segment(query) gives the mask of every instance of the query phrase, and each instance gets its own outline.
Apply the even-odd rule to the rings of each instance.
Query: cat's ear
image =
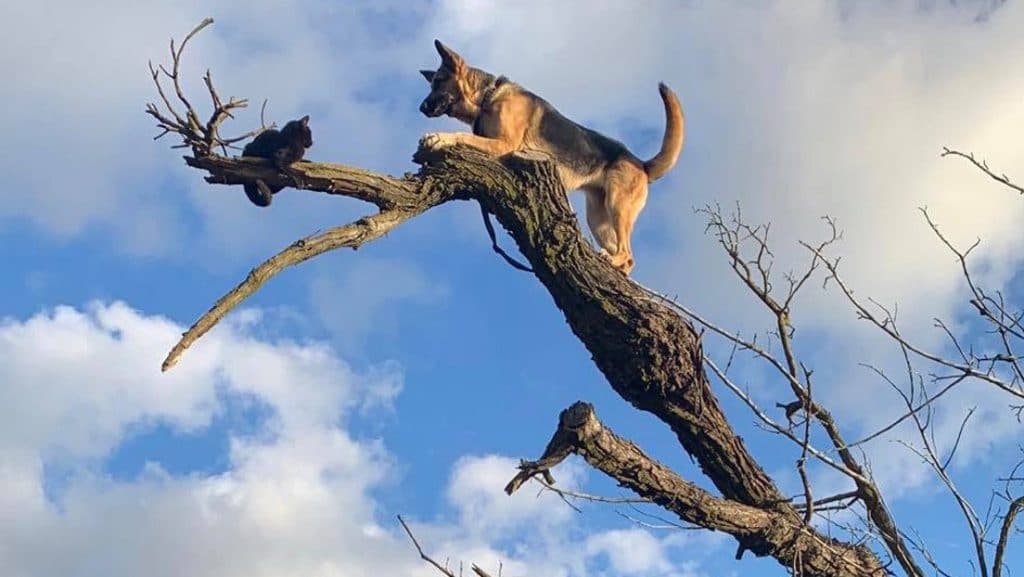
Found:
[[[308,127],[308,125],[310,117],[309,115],[304,115],[300,120],[300,121],[304,127]]]
[[[428,83],[432,83],[436,71],[430,70],[420,70],[421,75],[426,79]]]

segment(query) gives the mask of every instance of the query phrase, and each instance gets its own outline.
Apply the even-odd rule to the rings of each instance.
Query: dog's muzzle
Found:
[[[448,112],[455,101],[450,95],[441,94],[439,95],[429,95],[420,105],[419,109],[426,117],[438,117]]]

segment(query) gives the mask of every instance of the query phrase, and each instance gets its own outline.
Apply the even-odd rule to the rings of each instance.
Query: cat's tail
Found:
[[[257,180],[253,182],[243,184],[245,193],[248,198],[254,205],[262,207],[271,206],[273,191],[261,180]]]

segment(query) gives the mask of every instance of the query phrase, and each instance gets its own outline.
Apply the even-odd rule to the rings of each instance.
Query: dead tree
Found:
[[[210,184],[235,185],[261,178],[266,184],[352,198],[374,205],[376,210],[353,222],[298,240],[254,269],[183,334],[162,365],[166,371],[176,364],[186,349],[261,285],[286,268],[338,248],[357,249],[430,209],[452,201],[478,202],[487,223],[492,214],[514,241],[532,273],[545,288],[612,388],[625,400],[665,424],[715,487],[712,493],[656,461],[602,424],[592,406],[581,401],[562,411],[550,442],[539,459],[522,463],[520,472],[505,488],[511,494],[533,477],[557,492],[550,469],[573,453],[646,501],[666,509],[688,526],[728,533],[737,541],[737,560],[745,554],[769,556],[796,575],[865,577],[895,573],[923,577],[933,557],[892,515],[857,447],[905,422],[916,422],[925,444],[916,447],[960,501],[976,541],[979,572],[999,577],[1005,548],[1022,504],[1016,470],[1007,478],[998,539],[986,538],[986,525],[961,498],[948,474],[949,457],[939,457],[927,434],[929,412],[945,392],[966,380],[983,381],[1021,399],[1024,377],[1011,345],[1024,334],[1021,318],[1002,299],[973,286],[972,303],[1006,344],[1006,351],[994,356],[950,360],[916,347],[898,331],[894,315],[857,300],[838,274],[838,261],[826,252],[839,235],[831,219],[826,241],[807,245],[809,264],[803,273],[786,275],[780,291],[773,283],[767,228],[725,218],[717,208],[707,209],[709,224],[742,282],[775,317],[780,355],[720,327],[683,306],[646,289],[612,267],[586,242],[551,162],[514,154],[494,161],[467,147],[431,152],[420,149],[413,159],[422,166],[417,173],[394,177],[338,164],[300,162],[282,175],[264,161],[218,155],[236,141],[219,136],[219,125],[246,101],[220,99],[207,72],[206,83],[214,110],[205,124],[179,87],[178,65],[186,42],[176,49],[171,43],[172,70],[151,69],[163,106],[150,105],[147,110],[165,133],[177,133],[192,154],[183,158],[190,167],[206,172]],[[791,309],[798,292],[817,272],[825,275],[848,297],[855,311],[900,347],[908,361],[935,362],[946,369],[928,389],[911,367],[909,389],[893,383],[906,401],[908,412],[893,424],[866,438],[847,440],[829,411],[812,397],[812,372],[795,354]],[[804,485],[803,495],[785,495],[746,447],[722,411],[709,374],[747,403],[766,429],[792,441],[799,455],[796,466]],[[702,335],[711,332],[774,367],[789,401],[778,404],[788,422],[780,423],[730,379],[727,367],[704,354]],[[805,469],[808,461],[817,460],[847,476],[853,487],[848,493],[815,499]],[[815,520],[822,511],[850,509],[863,519],[862,529],[844,532],[844,539],[830,537]],[[811,442],[811,428],[821,431],[829,446],[820,449]],[[172,83],[177,102],[168,96],[160,81]],[[967,275],[966,254],[959,253]]]

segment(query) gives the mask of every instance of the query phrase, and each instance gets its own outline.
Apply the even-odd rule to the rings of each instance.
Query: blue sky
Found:
[[[771,321],[742,290],[693,207],[740,202],[748,219],[772,222],[779,271],[807,260],[796,241],[822,236],[821,214],[836,215],[846,235],[838,248],[847,281],[862,294],[899,305],[904,330],[933,351],[945,346],[931,319],[940,316],[971,337],[956,266],[915,210],[925,204],[950,238],[961,245],[981,236],[977,272],[988,286],[1019,294],[1021,203],[961,162],[937,157],[942,145],[974,151],[1022,181],[1024,8],[997,2],[763,2],[425,2],[108,2],[86,5],[68,2],[6,3],[0,21],[17,23],[0,41],[1,131],[9,137],[0,164],[7,177],[0,191],[0,298],[0,574],[13,576],[90,575],[430,575],[392,521],[397,513],[414,520],[421,539],[442,557],[504,568],[503,575],[783,575],[772,560],[733,561],[734,544],[723,536],[641,528],[604,507],[588,505],[580,515],[549,495],[500,493],[519,459],[539,456],[561,410],[579,398],[592,402],[605,422],[702,486],[708,484],[662,425],[630,408],[611,391],[540,285],[494,256],[474,206],[464,203],[434,210],[359,251],[330,254],[279,275],[163,375],[158,365],[178,334],[257,263],[295,239],[373,210],[355,201],[285,190],[266,211],[252,207],[239,189],[207,186],[155,132],[143,106],[155,97],[145,68],[205,15],[217,19],[190,47],[184,67],[191,93],[200,98],[202,72],[209,67],[222,94],[269,100],[268,116],[279,123],[309,112],[316,142],[308,157],[402,174],[423,132],[462,129],[454,121],[425,119],[416,109],[427,88],[416,70],[437,66],[431,40],[439,37],[477,66],[506,75],[547,98],[569,116],[622,140],[643,158],[658,147],[663,120],[656,82],[665,81],[678,92],[687,115],[687,146],[674,172],[655,185],[635,235],[636,279],[739,331],[765,331]],[[895,350],[856,318],[838,295],[814,282],[796,308],[800,352],[817,372],[816,392],[856,438],[898,414],[898,398],[857,363],[893,366]],[[912,455],[893,440],[910,438],[900,429],[865,449],[898,519],[916,526],[954,573],[966,574],[969,547],[950,501]],[[950,397],[936,416],[939,439],[948,443],[967,407],[979,406],[986,422],[968,434],[953,472],[982,509],[991,483],[1015,460],[1020,427],[998,394],[975,384]],[[719,395],[745,441],[787,492],[798,492],[793,449],[753,426],[753,416],[722,388]],[[784,384],[743,363],[738,377],[766,407],[784,399]],[[560,482],[598,493],[619,493],[599,475],[572,461],[555,472]],[[817,495],[845,487],[825,470],[813,469]],[[258,106],[234,122],[241,132],[258,123]]]

